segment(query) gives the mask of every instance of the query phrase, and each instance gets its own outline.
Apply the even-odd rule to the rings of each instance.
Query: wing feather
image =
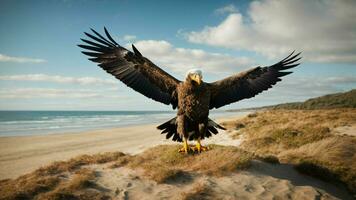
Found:
[[[91,28],[92,34],[84,32],[84,34],[92,40],[85,39],[81,39],[85,44],[77,45],[86,51],[81,52],[89,57],[89,60],[97,63],[103,69],[117,78],[136,91],[154,100],[168,105],[171,104],[175,108],[177,107],[176,87],[180,81],[176,79],[144,57],[142,55],[132,44],[133,52],[132,52],[121,46],[112,38],[106,28],[104,28],[106,38]]]
[[[265,67],[257,67],[226,78],[209,84],[211,90],[211,94],[210,109],[214,108],[218,108],[231,103],[244,99],[253,97],[265,90],[269,89],[278,82],[281,81],[281,77],[288,75],[293,72],[283,71],[297,66],[301,63],[295,63],[301,59],[300,55],[301,53],[294,54],[294,50],[292,53],[285,58],[279,62],[273,65]]]

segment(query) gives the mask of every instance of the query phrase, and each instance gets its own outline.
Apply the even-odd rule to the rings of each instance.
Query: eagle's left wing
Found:
[[[231,103],[244,99],[253,97],[261,92],[270,88],[278,82],[281,81],[280,77],[284,76],[293,72],[289,72],[283,71],[291,68],[295,67],[300,64],[296,62],[302,58],[299,57],[300,53],[293,55],[294,53],[293,51],[289,56],[277,63],[273,65],[265,67],[257,67],[226,78],[209,84],[211,91],[210,109],[214,108],[218,108]]]

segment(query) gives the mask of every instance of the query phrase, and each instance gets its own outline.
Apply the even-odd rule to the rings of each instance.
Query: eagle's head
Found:
[[[188,70],[186,74],[186,78],[187,80],[191,80],[195,82],[199,85],[201,84],[203,76],[202,75],[202,71],[199,69],[191,69],[189,70]]]

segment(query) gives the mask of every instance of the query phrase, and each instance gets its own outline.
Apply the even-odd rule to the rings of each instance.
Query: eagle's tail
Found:
[[[176,122],[177,117],[174,118],[158,126],[157,129],[162,130],[161,134],[166,134],[166,139],[168,139],[172,137],[173,135],[172,141],[182,142],[182,138],[181,137],[177,132],[177,120]],[[204,135],[200,138],[203,139],[206,137],[208,138],[209,137],[213,135],[211,134],[217,134],[218,132],[218,130],[216,129],[226,130],[224,127],[215,122],[209,118],[208,121],[207,131],[206,131],[205,135]],[[189,139],[189,140],[193,140],[194,138],[192,135]]]

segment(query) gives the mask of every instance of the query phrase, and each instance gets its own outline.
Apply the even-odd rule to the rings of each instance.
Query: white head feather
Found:
[[[186,79],[189,75],[194,74],[199,74],[197,75],[202,76],[202,70],[198,69],[191,69],[189,70],[188,70],[186,74]]]

